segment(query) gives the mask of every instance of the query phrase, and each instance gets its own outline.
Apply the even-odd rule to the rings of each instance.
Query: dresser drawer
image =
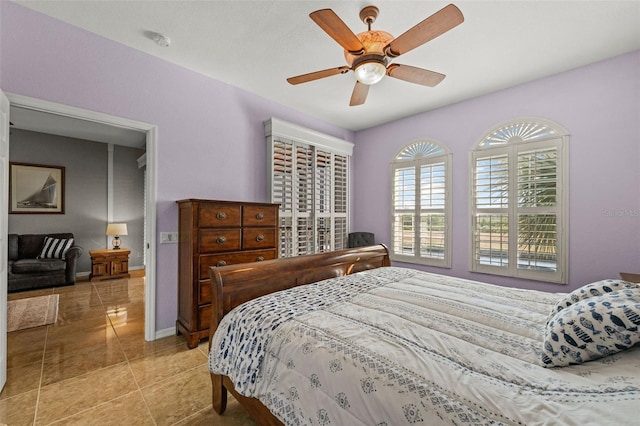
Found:
[[[199,210],[199,227],[235,227],[241,225],[241,207],[238,205],[231,205],[220,203],[201,203]]]
[[[242,243],[243,249],[252,249],[271,248],[276,247],[276,228],[243,228]]]
[[[210,228],[208,229],[201,229],[199,232],[199,252],[202,253],[224,252],[231,251],[240,250],[241,244],[241,230],[238,228],[233,229],[215,228]]]
[[[245,252],[231,253],[216,255],[208,255],[200,257],[200,280],[198,283],[198,305],[211,303],[211,296],[212,292],[211,281],[209,277],[209,266],[224,266],[223,264],[218,265],[218,262],[224,262],[228,265],[255,262],[266,260],[277,259],[277,252],[275,248],[268,250],[257,250]]]
[[[242,218],[242,223],[244,227],[250,226],[273,227],[277,226],[278,205],[271,205],[259,206],[249,205],[243,207]]]
[[[214,254],[200,255],[199,262],[200,280],[209,280],[209,267],[214,266],[221,266],[260,261],[265,260],[275,259],[277,256],[275,247],[274,249],[256,250],[238,252]]]
[[[212,307],[210,303],[206,305],[200,306],[198,308],[198,330],[205,330],[209,328],[211,320]]]

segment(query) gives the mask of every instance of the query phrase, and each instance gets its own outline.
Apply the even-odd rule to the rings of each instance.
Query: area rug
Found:
[[[8,301],[7,322],[7,331],[9,332],[56,323],[58,314],[58,308],[59,294],[52,294],[54,295],[40,296]]]

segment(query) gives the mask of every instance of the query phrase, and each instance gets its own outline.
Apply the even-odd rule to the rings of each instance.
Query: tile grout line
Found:
[[[38,411],[40,403],[40,398],[42,389],[42,385],[44,376],[44,364],[45,362],[47,345],[49,337],[49,332],[52,325],[47,325],[46,328],[44,343],[43,348],[42,359],[40,373],[40,380],[38,385],[38,389],[34,413],[33,426],[36,426],[37,422]],[[56,287],[51,287],[51,295],[55,294]],[[58,315],[60,314],[60,310],[58,308]],[[58,319],[56,316],[56,323]],[[59,305],[59,299],[58,302]]]
[[[40,379],[38,384],[38,388],[34,413],[33,426],[36,426],[37,419],[40,402],[44,372],[44,365],[49,332],[51,325],[47,325],[46,329],[41,362],[40,375]]]
[[[147,411],[147,413],[153,422],[154,426],[157,426],[157,422],[151,412],[151,410],[145,397],[141,387],[134,373],[130,362],[129,357],[120,340],[120,337],[117,332],[110,317],[109,316],[101,295],[94,283],[92,285],[97,294],[104,311],[108,319],[113,332],[116,337],[118,344],[124,355],[128,370],[133,378],[135,384],[137,388],[137,391],[140,395]]]

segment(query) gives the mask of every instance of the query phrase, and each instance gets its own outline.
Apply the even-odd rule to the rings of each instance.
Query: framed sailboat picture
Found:
[[[10,167],[10,193],[9,214],[64,214],[64,201],[65,167],[19,163],[11,162]]]

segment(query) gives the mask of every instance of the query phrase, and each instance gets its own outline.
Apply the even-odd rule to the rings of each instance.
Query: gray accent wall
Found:
[[[8,231],[16,234],[39,233],[73,232],[76,243],[85,249],[78,263],[78,274],[88,274],[92,269],[88,250],[111,248],[111,237],[104,236],[108,219],[108,177],[109,145],[102,143],[16,129],[12,129],[10,137],[10,162],[16,162],[65,167],[65,214],[9,214]],[[138,169],[137,159],[144,154],[144,150],[113,145],[113,222],[127,222],[128,235],[121,237],[123,247],[131,249],[130,268],[140,268],[144,266],[144,169]]]

